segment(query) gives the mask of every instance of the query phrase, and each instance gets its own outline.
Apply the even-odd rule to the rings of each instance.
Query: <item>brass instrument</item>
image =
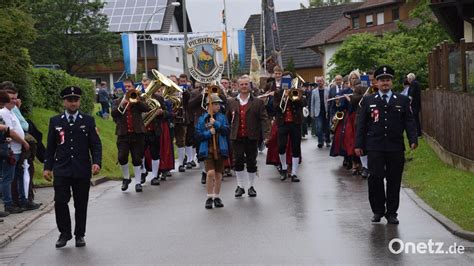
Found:
[[[221,93],[221,88],[217,85],[211,85],[207,87],[204,92],[201,103],[201,107],[206,110],[207,110],[205,103],[205,101],[206,97],[210,97],[208,96],[214,93],[216,93],[218,95],[222,94]]]
[[[378,92],[378,88],[374,86],[371,86],[366,89],[368,90],[366,90],[358,104],[359,106],[360,108],[361,106],[361,104],[363,99],[366,95],[370,95]]]
[[[327,102],[335,100],[339,100],[340,99],[345,98],[345,96],[349,96],[349,97],[353,95],[353,93],[349,93],[351,94],[346,94],[338,96],[337,96],[327,99]]]
[[[134,89],[126,92],[126,93],[123,97],[117,109],[121,114],[124,114],[129,106],[130,104],[134,104],[140,101],[140,98],[139,91],[135,89]],[[125,104],[125,100],[127,100],[127,103]]]
[[[151,111],[147,112],[144,116],[144,123],[145,127],[149,125],[157,115],[157,111],[163,108],[159,102],[159,101],[153,98],[153,95],[159,90],[161,86],[165,86],[163,93],[163,98],[169,100],[173,103],[173,109],[181,103],[180,99],[174,95],[177,91],[181,92],[181,89],[174,82],[158,71],[152,68],[152,72],[156,79],[151,81],[145,92],[141,96],[144,100],[146,104],[150,107]]]
[[[298,101],[302,99],[302,93],[303,93],[301,89],[299,89],[299,84],[300,78],[303,82],[304,80],[298,75],[297,74],[298,77],[293,79],[292,82],[292,88],[288,91],[287,95],[284,91],[280,101],[280,105],[279,105],[282,111],[285,111],[287,106],[288,100],[290,100],[293,102]]]
[[[344,112],[341,111],[337,111],[331,121],[331,125],[330,130],[333,134],[334,133],[338,124],[342,119],[343,121],[344,116]]]

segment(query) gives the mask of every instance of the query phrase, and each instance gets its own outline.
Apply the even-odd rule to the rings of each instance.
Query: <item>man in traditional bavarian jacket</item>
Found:
[[[250,93],[250,78],[245,75],[238,79],[239,89],[239,95],[232,99],[228,100],[226,113],[231,126],[230,138],[232,142],[233,152],[233,157],[237,181],[237,187],[235,193],[235,197],[241,197],[245,192],[244,188],[248,183],[248,197],[256,197],[257,193],[254,187],[254,180],[256,176],[257,168],[258,141],[262,131],[265,140],[267,140],[269,135],[268,117],[265,108],[263,100],[255,97]],[[247,168],[247,174],[244,172],[245,164]]]
[[[368,179],[370,204],[373,212],[372,222],[379,222],[384,215],[390,224],[398,224],[397,214],[401,181],[405,159],[404,154],[405,146],[402,132],[406,131],[411,149],[417,149],[417,135],[415,121],[410,106],[409,98],[398,93],[392,92],[392,81],[395,72],[390,66],[381,66],[374,73],[379,91],[364,98],[358,118],[355,151],[356,156],[368,154],[368,166],[370,175]],[[384,177],[387,181],[387,187],[385,192]]]
[[[75,213],[75,247],[82,247],[86,245],[85,238],[87,211],[91,176],[98,173],[101,167],[102,149],[101,141],[98,135],[94,118],[78,111],[80,106],[81,88],[72,86],[61,90],[65,112],[50,118],[44,165],[43,177],[47,180],[51,181],[54,172],[54,182],[53,180],[56,221],[60,235],[56,244],[57,248],[64,247],[72,237],[71,230],[71,222],[68,204],[71,196],[71,189],[74,201]]]
[[[129,79],[125,79],[123,82],[126,89],[127,93],[124,97],[117,99],[111,114],[116,124],[117,145],[118,153],[118,160],[121,166],[122,174],[123,174],[122,191],[127,190],[130,183],[131,182],[129,170],[128,161],[129,154],[131,154],[133,167],[135,176],[135,188],[136,192],[142,192],[141,177],[141,171],[142,159],[144,155],[145,139],[145,134],[146,130],[143,122],[142,113],[151,111],[148,105],[139,99],[140,92],[135,89],[133,80]]]

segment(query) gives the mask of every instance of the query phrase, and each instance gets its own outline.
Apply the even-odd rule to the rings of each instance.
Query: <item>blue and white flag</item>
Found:
[[[124,57],[124,63],[125,69],[127,74],[132,75],[136,74],[137,68],[137,34],[135,33],[123,33],[122,36],[122,41]]]

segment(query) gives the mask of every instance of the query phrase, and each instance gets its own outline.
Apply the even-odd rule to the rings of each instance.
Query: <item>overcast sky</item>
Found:
[[[186,0],[186,6],[193,31],[195,32],[216,31],[220,31],[223,29],[221,15],[224,5],[224,0]],[[237,29],[243,29],[250,15],[261,13],[261,0],[226,0],[227,22],[228,34],[234,39],[233,43],[229,41],[229,49],[232,49],[234,53],[238,53],[237,40]],[[309,0],[274,0],[275,7],[277,12],[282,11],[298,9],[300,8],[300,3],[307,4]]]

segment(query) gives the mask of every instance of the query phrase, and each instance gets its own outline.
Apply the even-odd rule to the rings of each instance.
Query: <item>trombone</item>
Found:
[[[132,90],[129,91],[128,90],[122,99],[117,109],[122,115],[125,113],[130,104],[134,104],[140,101],[140,98],[139,91],[135,89]],[[126,103],[125,105],[125,101],[127,101]]]
[[[303,80],[302,77],[297,74],[296,73],[297,77],[293,79],[292,78],[291,87],[292,87],[288,92],[284,91],[279,105],[280,109],[284,112],[286,109],[288,102],[289,99],[293,102],[298,101],[302,99],[302,90],[299,89],[299,81],[300,81],[304,82],[304,78]]]

